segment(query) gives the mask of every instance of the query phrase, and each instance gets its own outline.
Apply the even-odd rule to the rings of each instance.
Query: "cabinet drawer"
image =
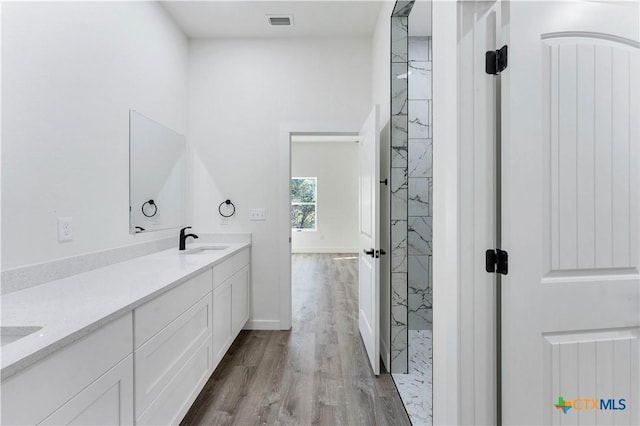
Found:
[[[203,342],[185,362],[181,364],[181,368],[169,383],[155,399],[148,408],[136,421],[136,425],[175,425],[179,424],[212,374],[211,357],[211,335]]]
[[[205,341],[210,340],[212,333],[211,324],[212,320],[211,293],[209,293],[159,333],[135,351],[134,357],[135,369],[135,404],[136,418],[139,418],[156,397],[166,389],[185,364]]]
[[[212,278],[212,270],[209,269],[195,277],[141,306],[134,311],[134,347],[138,348],[201,299],[208,293],[211,292]]]
[[[130,313],[119,318],[68,346],[52,354],[23,371],[2,382],[2,415],[0,423],[9,425],[22,424],[38,424],[66,403],[132,352],[132,317]]]
[[[246,248],[223,262],[214,266],[213,269],[213,288],[217,287],[245,266],[250,263],[250,249]]]

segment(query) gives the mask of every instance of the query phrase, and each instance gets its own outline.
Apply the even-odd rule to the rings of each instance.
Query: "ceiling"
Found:
[[[409,30],[409,36],[418,36],[423,37],[432,35],[432,4],[431,0],[416,0],[409,14],[409,22],[408,26]]]
[[[381,3],[380,1],[336,1],[328,0],[306,1],[241,1],[162,1],[161,3],[178,25],[189,38],[255,38],[284,37],[334,37],[355,36],[370,37],[373,33]],[[274,27],[269,25],[266,15],[293,15],[294,26],[290,27]]]

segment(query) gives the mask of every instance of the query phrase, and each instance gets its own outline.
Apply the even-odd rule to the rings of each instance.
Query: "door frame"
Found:
[[[475,55],[484,56],[484,52],[460,45],[459,40],[476,25],[473,15],[474,2],[452,1],[432,1],[432,16],[440,17],[432,22],[433,56],[433,174],[434,178],[433,201],[433,424],[495,424],[497,405],[495,374],[487,373],[485,364],[476,358],[475,353],[482,353],[483,361],[495,353],[496,330],[492,321],[477,315],[484,310],[496,310],[495,301],[490,300],[479,291],[474,291],[474,286],[487,281],[487,274],[483,268],[478,268],[474,227],[467,226],[486,219],[481,205],[475,201],[475,191],[469,191],[475,181],[474,168],[469,168],[469,141],[466,135],[473,131],[473,117],[464,116],[465,108],[473,99],[473,94],[463,92],[463,87],[469,87],[469,69],[461,69],[474,61]],[[506,0],[489,0],[485,3],[495,2],[496,7]],[[480,396],[477,389],[485,390]],[[473,167],[483,167],[480,162]]]
[[[279,330],[289,330],[292,326],[292,286],[291,251],[290,204],[291,158],[291,136],[296,135],[358,135],[360,127],[342,123],[328,123],[324,122],[312,123],[293,123],[282,123],[280,126],[278,166],[279,171],[278,182],[278,207],[277,224],[279,239],[277,243],[277,249],[279,253],[278,271],[280,285],[279,290]]]
[[[465,386],[460,386],[460,424],[500,424],[499,376],[500,372],[499,331],[499,276],[485,272],[485,250],[500,247],[497,237],[499,219],[498,210],[499,196],[498,179],[499,161],[496,157],[498,149],[499,127],[498,121],[500,77],[485,73],[485,52],[500,47],[500,1],[484,1],[480,2],[466,2],[460,6],[461,37],[459,47],[459,127],[459,198],[460,220],[458,225],[460,234],[459,275],[460,303],[459,307],[460,335],[460,377]]]

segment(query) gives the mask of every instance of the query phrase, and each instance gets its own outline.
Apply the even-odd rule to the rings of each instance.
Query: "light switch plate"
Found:
[[[72,217],[58,217],[58,242],[71,241],[72,239]]]
[[[250,220],[253,221],[265,221],[266,219],[265,209],[263,208],[257,208],[253,209],[250,209]]]

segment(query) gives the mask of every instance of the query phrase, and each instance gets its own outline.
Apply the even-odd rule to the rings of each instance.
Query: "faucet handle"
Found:
[[[180,230],[180,233],[183,234],[184,234],[187,229],[191,229],[191,226],[187,226],[189,227],[185,227]]]

